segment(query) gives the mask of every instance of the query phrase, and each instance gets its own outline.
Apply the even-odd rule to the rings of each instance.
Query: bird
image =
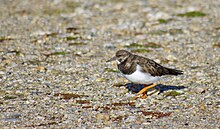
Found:
[[[156,86],[156,82],[160,80],[163,76],[168,75],[179,75],[183,74],[183,71],[165,67],[159,64],[151,59],[141,56],[137,55],[125,50],[118,50],[115,55],[115,56],[108,60],[106,61],[108,62],[115,61],[116,59],[117,65],[117,66],[121,74],[128,80],[136,84],[144,84],[144,88],[139,91],[135,97],[138,98],[146,98],[147,96],[147,91],[150,89],[155,87]]]

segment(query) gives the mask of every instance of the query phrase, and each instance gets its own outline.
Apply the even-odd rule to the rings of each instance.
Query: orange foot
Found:
[[[156,86],[156,84],[152,84],[152,85],[144,87],[141,91],[139,91],[135,97],[136,98],[143,98],[141,99],[147,98],[147,90]],[[151,93],[151,95],[152,95],[152,94]]]

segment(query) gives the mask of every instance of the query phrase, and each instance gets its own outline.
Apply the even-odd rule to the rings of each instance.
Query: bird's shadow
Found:
[[[154,88],[160,90],[159,94],[165,92],[163,91],[174,90],[180,90],[186,88],[185,86],[177,86],[167,85],[159,84],[154,87]],[[136,84],[132,83],[128,83],[126,84],[125,85],[125,86],[128,90],[132,92],[137,93],[146,86],[143,84]]]

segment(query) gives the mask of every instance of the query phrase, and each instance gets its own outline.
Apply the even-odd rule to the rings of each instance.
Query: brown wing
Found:
[[[143,72],[149,73],[153,76],[160,76],[165,75],[170,73],[168,68],[164,67],[152,60],[144,57],[140,57],[139,55],[139,59],[135,61],[137,61],[137,65],[138,63],[142,68]]]

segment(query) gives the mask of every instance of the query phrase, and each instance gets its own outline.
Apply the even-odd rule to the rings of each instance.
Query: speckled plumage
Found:
[[[148,58],[142,56],[136,55],[124,50],[120,50],[116,52],[116,56],[114,57],[110,60],[109,61],[113,60],[117,60],[118,64],[118,68],[123,75],[124,76],[129,80],[135,83],[145,83],[145,84],[149,83],[153,83],[159,80],[160,77],[164,75],[176,75],[183,74],[183,72],[182,71],[173,69],[167,68],[163,66]]]
[[[120,57],[120,55],[127,56],[127,57],[124,61],[119,64],[118,65],[119,70],[124,74],[129,74],[133,73],[136,69],[136,65],[140,65],[142,69],[142,72],[151,74],[153,76],[171,75],[177,75],[182,74],[182,71],[168,68],[164,67],[152,60],[151,59],[136,55],[124,50],[120,50],[116,53],[116,57]]]

